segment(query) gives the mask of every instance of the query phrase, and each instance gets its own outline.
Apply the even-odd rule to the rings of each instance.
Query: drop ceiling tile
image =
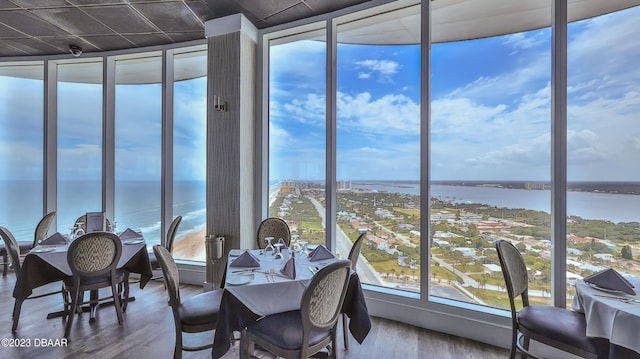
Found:
[[[81,5],[79,6],[88,5],[100,5],[119,4],[123,4],[128,2],[124,0],[66,0],[70,3],[74,5]]]
[[[158,33],[159,34],[130,34],[123,36],[127,39],[136,45],[130,47],[139,47],[152,46],[170,43],[172,43],[171,39],[167,35]]]
[[[0,24],[0,39],[5,38],[25,38],[29,36],[27,36],[21,32],[15,30],[11,28],[4,25]]]
[[[186,1],[187,6],[193,11],[200,20],[204,22],[210,18],[212,11],[206,4],[205,2],[199,0],[195,0],[193,1]]]
[[[62,50],[50,45],[44,40],[40,40],[32,38],[27,39],[21,39],[17,41],[10,39],[2,40],[7,44],[12,47],[25,52],[29,54],[48,55],[59,54]]]
[[[158,32],[157,28],[151,24],[129,6],[125,5],[119,5],[115,6],[85,7],[81,9],[98,20],[111,29],[118,33],[141,33]]]
[[[284,21],[287,22],[305,18],[310,17],[315,15],[310,8],[303,3],[299,3],[283,11],[274,14],[265,18],[264,21],[273,25],[278,24]]]
[[[52,7],[69,6],[66,0],[11,0],[12,2],[21,7],[26,8],[37,8]]]
[[[242,7],[249,10],[259,18],[264,19],[270,16],[275,14],[286,10],[300,4],[302,0],[280,0],[266,1],[244,0],[236,0]]]
[[[113,50],[126,49],[131,48],[136,46],[125,38],[119,35],[107,35],[105,36],[98,35],[94,36],[84,36],[79,39],[85,41],[90,44],[99,49],[95,51],[109,51]],[[83,48],[84,52],[90,52],[90,49],[84,49],[84,45],[80,44]]]
[[[204,31],[199,31],[197,32],[191,32],[171,33],[167,33],[167,34],[175,43],[196,40],[205,39]]]
[[[19,8],[19,6],[7,0],[0,0],[0,9],[15,9]]]
[[[137,3],[132,5],[143,14],[146,18],[163,31],[167,32],[178,31],[196,31],[201,30],[205,27],[182,2],[169,2],[165,3]]]
[[[42,19],[26,10],[17,10],[15,11],[0,11],[0,23],[6,25],[31,36],[41,36],[62,35],[66,35],[66,32]]]
[[[348,7],[362,3],[367,2],[371,0],[335,0],[329,2],[325,0],[303,0],[314,12],[318,14],[322,14],[331,12]]]
[[[110,29],[95,20],[82,11],[77,8],[54,8],[50,9],[38,9],[31,11],[43,20],[52,24],[72,35],[109,35],[113,33]]]
[[[33,53],[23,50],[21,50],[12,46],[15,43],[10,43],[6,41],[2,40],[0,40],[0,48],[2,48],[2,56],[23,56],[32,55]]]

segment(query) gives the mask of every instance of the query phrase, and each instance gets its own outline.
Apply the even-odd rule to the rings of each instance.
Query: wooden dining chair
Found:
[[[178,359],[182,357],[182,351],[199,351],[213,347],[213,336],[210,343],[198,346],[187,346],[183,344],[183,333],[199,333],[214,330],[216,326],[218,313],[223,291],[220,289],[206,292],[196,295],[184,300],[180,297],[179,282],[179,274],[178,269],[172,256],[168,249],[160,245],[154,245],[153,250],[162,270],[166,289],[168,293],[169,299],[168,303],[172,310],[173,314],[175,330],[175,341],[173,358]]]
[[[264,239],[266,237],[273,237],[274,239],[273,245],[281,238],[283,239],[287,247],[291,246],[290,245],[291,239],[291,234],[290,229],[288,225],[283,219],[274,217],[270,217],[262,221],[259,225],[257,233],[257,242],[258,248],[263,249],[266,247],[267,243]]]
[[[351,268],[351,261],[342,260],[327,265],[315,274],[303,294],[299,310],[291,311],[269,315],[249,324],[241,334],[240,353],[240,359],[249,359],[253,354],[253,348],[256,344],[265,350],[277,356],[287,358],[306,358],[328,348],[332,358],[337,358],[336,344],[337,340],[336,330],[341,308],[346,294]]]
[[[111,288],[113,300],[119,325],[123,323],[122,298],[122,288],[125,278],[125,271],[117,268],[122,252],[122,246],[120,238],[115,234],[107,232],[93,232],[82,235],[70,243],[67,255],[67,260],[73,274],[71,278],[65,280],[65,288],[71,294],[70,302],[65,307],[64,317],[67,319],[64,337],[68,339],[77,308],[84,304],[90,304],[91,317],[93,320],[95,311],[99,305],[98,292],[100,288]],[[89,301],[85,302],[82,295],[86,290],[91,292]]]
[[[171,253],[173,252],[173,245],[179,224],[180,224],[183,216],[178,216],[173,219],[170,225],[167,232],[164,243],[164,247]],[[149,253],[149,258],[152,269],[157,270],[161,270],[160,265],[153,251]],[[155,276],[151,279],[162,279],[162,276]]]
[[[55,220],[56,212],[54,211],[47,214],[40,220],[35,229],[34,233],[34,237],[33,241],[18,241],[19,254],[22,256],[26,255],[27,252],[38,245],[38,243],[47,238],[48,231],[53,220]],[[0,247],[0,256],[2,256],[3,276],[6,276],[10,262],[8,253],[5,247]]]
[[[522,358],[529,356],[536,358],[529,350],[530,339],[585,358],[597,359],[597,348],[594,340],[586,336],[586,322],[584,314],[553,306],[537,305],[530,305],[528,295],[528,274],[526,265],[523,258],[517,248],[509,242],[504,240],[496,241],[496,247],[509,298],[512,320],[512,338],[510,358],[514,359],[518,350],[522,353]],[[516,300],[519,296],[522,302],[522,310],[516,311]]]
[[[351,263],[351,269],[356,272],[356,268],[360,255],[361,249],[363,242],[366,237],[366,232],[359,234],[359,236],[353,244],[348,255],[348,259]],[[343,337],[345,349],[349,349],[349,342],[347,326],[347,316],[343,311],[342,316]]]
[[[46,239],[51,225],[56,216],[56,212],[54,211],[48,213],[41,219],[37,225],[35,230],[33,243],[32,248],[34,248],[41,242]]]
[[[21,266],[19,246],[18,243],[12,233],[6,228],[0,226],[0,233],[12,265],[16,278],[16,282],[21,273]],[[13,321],[12,328],[13,333],[17,330],[22,302],[15,300],[12,317]],[[34,299],[43,297],[62,293],[62,290],[58,291],[48,292],[29,296],[25,299]]]

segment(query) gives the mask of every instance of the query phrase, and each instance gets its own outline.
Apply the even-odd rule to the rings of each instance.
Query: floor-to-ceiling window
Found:
[[[285,37],[271,40],[269,50],[271,60],[269,90],[269,216],[283,218],[288,224],[293,235],[299,236],[300,240],[310,243],[325,243],[325,229],[326,135],[326,43],[324,40],[324,30],[315,30],[289,38]]]
[[[134,58],[117,58],[115,68],[116,87],[115,95],[115,220],[120,231],[129,228],[140,231],[144,236],[148,246],[160,243],[161,203],[161,165],[162,143],[162,61],[161,53],[150,53],[145,57],[139,55]]]
[[[626,275],[640,276],[640,265],[637,260],[640,250],[640,170],[637,164],[640,156],[640,94],[639,90],[640,72],[634,60],[640,56],[640,37],[638,39],[640,6],[569,24],[568,33],[567,176],[567,270],[573,279],[583,277],[606,268],[613,268]],[[573,292],[572,286],[568,286],[569,292]]]
[[[204,261],[206,257],[204,243],[206,220],[206,162],[207,66],[207,51],[192,51],[174,54],[174,98],[173,161],[173,216],[183,216],[176,235],[173,254],[175,258]]]
[[[58,231],[65,234],[70,233],[77,219],[87,212],[102,212],[102,98],[102,61],[99,59],[94,61],[88,60],[81,62],[66,62],[57,64],[57,122],[58,126],[57,163],[57,207]]]
[[[364,232],[366,237],[361,248],[361,259],[358,263],[358,272],[363,283],[417,292],[420,292],[420,244],[421,240],[420,211],[420,45],[419,26],[415,28],[413,38],[405,43],[394,44],[385,32],[379,31],[379,25],[409,22],[420,25],[420,6],[412,6],[378,15],[338,23],[337,31],[336,155],[336,214],[337,252],[346,259],[353,242]]]
[[[44,125],[43,117],[44,91],[44,69],[42,61],[33,63],[3,64],[0,68],[0,166],[0,224],[10,230],[18,240],[32,241],[36,225],[43,215],[43,147]]]
[[[433,43],[431,57],[430,142],[431,238],[430,295],[509,309],[509,303],[494,243],[500,239],[510,240],[521,251],[530,270],[530,298],[533,302],[549,304],[551,269],[550,132],[550,27],[538,30],[462,41]],[[438,22],[439,13],[434,12],[432,20]]]

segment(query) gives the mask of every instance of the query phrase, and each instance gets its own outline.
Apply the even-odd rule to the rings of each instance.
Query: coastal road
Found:
[[[357,267],[358,274],[362,283],[383,286],[387,285],[385,282],[373,268],[364,256],[360,256]],[[341,258],[346,259],[352,246],[352,243],[345,233],[338,227],[336,234],[336,253],[339,253]],[[322,226],[326,228],[325,213],[325,209],[314,197],[307,197],[315,207],[321,219]]]
[[[402,242],[407,246],[411,248],[413,248],[417,247],[417,245],[411,242],[405,235],[398,233],[396,233],[390,229],[387,228],[376,221],[372,222],[381,229],[391,234],[393,234],[394,237]]]

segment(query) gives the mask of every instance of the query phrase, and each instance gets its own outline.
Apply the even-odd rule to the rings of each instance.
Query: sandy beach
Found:
[[[174,258],[181,258],[199,261],[205,261],[206,259],[205,239],[206,231],[206,227],[202,225],[202,227],[187,233],[180,237],[175,237],[173,252]]]

